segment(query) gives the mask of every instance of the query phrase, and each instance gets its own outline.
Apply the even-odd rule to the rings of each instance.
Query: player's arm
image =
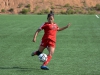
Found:
[[[36,42],[36,38],[38,34],[41,30],[42,29],[37,29],[35,33],[33,38],[33,42]]]
[[[69,27],[70,25],[70,23],[66,26],[58,29],[58,31],[61,31]]]

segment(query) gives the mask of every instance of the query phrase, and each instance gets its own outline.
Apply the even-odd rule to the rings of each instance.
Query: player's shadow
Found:
[[[0,67],[0,69],[4,70],[9,69],[14,69],[18,70],[25,71],[37,70],[36,68],[28,68],[16,67]]]

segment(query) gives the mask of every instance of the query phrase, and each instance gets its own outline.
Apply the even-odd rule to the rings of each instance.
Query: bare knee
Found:
[[[54,53],[55,48],[51,47],[46,48],[48,49],[49,53],[48,55],[52,56]]]
[[[38,51],[42,53],[45,48],[46,47],[40,46],[38,50]]]

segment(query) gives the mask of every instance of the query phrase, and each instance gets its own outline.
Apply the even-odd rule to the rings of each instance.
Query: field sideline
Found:
[[[39,60],[37,56],[33,57],[31,57],[31,52],[32,52],[39,48],[38,47],[40,43],[42,35],[43,35],[43,31],[40,32],[37,38],[36,44],[32,42],[33,36],[33,35],[38,27],[39,28],[46,20],[46,15],[0,15],[0,75],[100,75],[100,18],[97,18],[95,15],[55,15],[55,22],[59,25],[57,26],[62,27],[68,24],[69,23],[71,23],[71,26],[67,29],[63,31],[57,33],[57,43],[55,52],[51,61],[48,66],[50,69],[49,71],[45,71],[40,69],[41,64],[42,64]],[[43,52],[47,53],[47,49]],[[100,17],[100,15],[98,15],[99,17]]]

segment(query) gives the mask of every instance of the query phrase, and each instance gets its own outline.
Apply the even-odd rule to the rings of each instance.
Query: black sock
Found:
[[[39,55],[43,52],[37,51],[36,51],[36,55],[40,56]]]

